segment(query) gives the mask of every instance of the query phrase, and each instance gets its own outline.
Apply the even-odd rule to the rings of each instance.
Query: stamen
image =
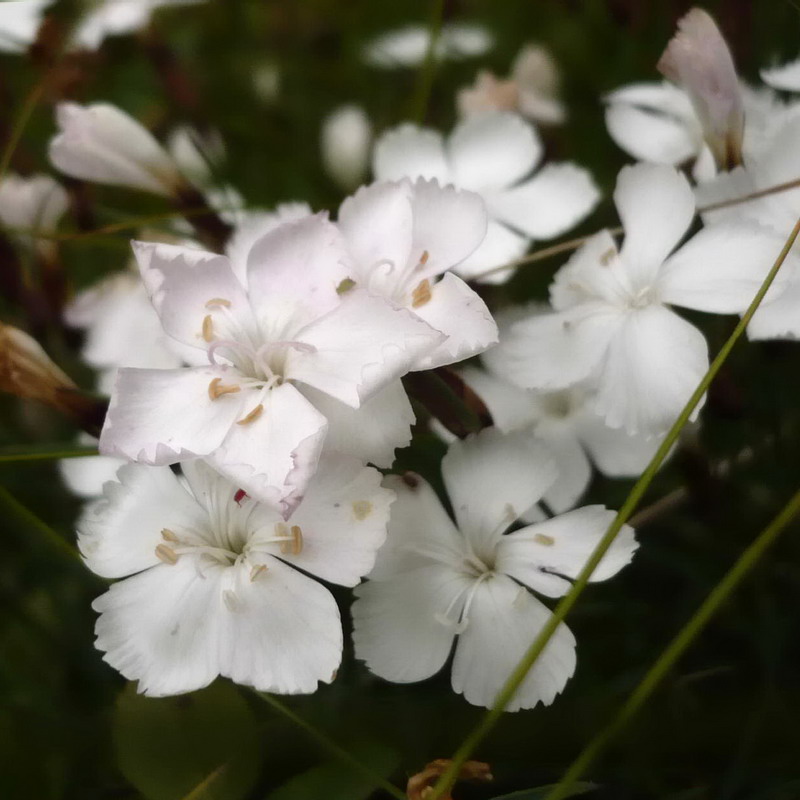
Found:
[[[267,571],[268,567],[264,564],[259,564],[252,567],[250,574],[250,581],[253,582],[260,576]]]
[[[175,565],[178,560],[178,555],[171,548],[164,544],[160,544],[156,546],[155,551],[156,556],[164,563],[171,565]]]
[[[415,308],[421,307],[430,301],[432,296],[430,283],[428,279],[423,279],[412,292],[412,307]]]
[[[202,327],[202,337],[205,341],[209,343],[213,341],[213,321],[211,315],[206,315],[203,320]]]
[[[419,263],[420,266],[424,266],[427,262],[429,259],[429,252],[426,250],[424,250],[420,258]]]
[[[167,541],[177,543],[179,542],[179,540],[175,533],[169,529],[163,528],[161,532],[162,537]]]
[[[248,495],[246,491],[242,489],[238,489],[235,493],[233,498],[237,505],[241,505],[241,503],[244,499],[248,497]]]
[[[285,555],[291,554],[297,556],[303,551],[303,536],[301,527],[295,525],[290,528],[291,535],[281,542],[280,547],[281,553]],[[283,533],[285,533],[285,526],[283,526]]]
[[[205,304],[205,308],[221,307],[228,308],[231,306],[231,302],[229,300],[222,298],[213,298]]]
[[[254,408],[242,419],[237,421],[237,425],[243,425],[248,424],[254,421],[260,417],[263,411],[263,404],[259,404]]]
[[[548,535],[540,533],[536,533],[533,538],[534,541],[544,546],[553,546],[555,542],[554,538]]]
[[[218,377],[211,380],[208,387],[208,392],[209,396],[212,401],[217,399],[223,395],[240,392],[241,387],[237,385],[222,385],[221,378]]]
[[[336,293],[339,295],[343,294],[354,288],[356,284],[354,280],[346,276],[339,284],[336,289]]]

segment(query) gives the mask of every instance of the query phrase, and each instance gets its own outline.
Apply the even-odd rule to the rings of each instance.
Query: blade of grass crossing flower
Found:
[[[433,0],[429,26],[429,37],[426,55],[417,78],[417,84],[415,88],[411,118],[419,124],[423,124],[427,112],[427,108],[432,88],[434,76],[437,64],[436,49],[438,45],[442,27],[444,8],[444,0]]]
[[[348,765],[355,771],[371,781],[375,788],[379,787],[398,800],[406,800],[406,794],[382,777],[374,772],[308,722],[299,716],[272,695],[255,691],[257,696],[304,731],[322,747],[332,755]]]
[[[96,447],[82,447],[76,446],[72,443],[18,446],[0,447],[0,463],[9,463],[29,461],[44,461],[68,458],[79,458],[95,456],[99,454]]]
[[[546,795],[545,800],[563,800],[570,795],[570,788],[584,773],[589,765],[616,734],[620,732],[645,703],[677,661],[700,634],[711,619],[769,547],[800,512],[800,490],[742,554],[733,566],[713,589],[698,609],[661,654],[623,704],[613,719],[587,746],[570,766],[561,781]]]
[[[770,287],[800,233],[799,218],[781,251],[744,315],[720,350],[648,465],[633,487],[614,520],[592,553],[567,594],[562,599],[501,690],[493,707],[459,747],[450,765],[434,788],[428,800],[439,800],[452,783],[460,768],[492,729],[557,629],[581,595],[597,566],[614,541],[622,527],[631,516],[690,417],[741,336]]]

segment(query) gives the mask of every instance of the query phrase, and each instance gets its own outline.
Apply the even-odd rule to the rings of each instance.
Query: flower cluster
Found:
[[[773,192],[800,170],[799,102],[741,84],[723,36],[705,11],[689,12],[657,66],[669,82],[623,87],[605,96],[608,133],[639,162],[621,169],[611,198],[622,228],[588,235],[551,277],[548,303],[501,309],[502,285],[513,277],[532,245],[567,233],[590,216],[603,197],[590,172],[571,161],[551,162],[536,125],[566,122],[556,63],[540,44],[523,48],[505,81],[483,70],[455,99],[460,118],[450,135],[405,121],[377,134],[365,109],[354,103],[334,110],[321,127],[322,162],[334,182],[351,193],[331,216],[299,201],[268,209],[250,208],[235,187],[219,184],[209,166],[225,159],[220,136],[177,129],[168,148],[128,113],[107,103],[59,103],[48,155],[55,168],[71,178],[152,193],[185,215],[187,223],[132,242],[133,261],[72,298],[61,315],[68,326],[84,331],[83,359],[98,372],[97,388],[110,397],[95,459],[63,464],[64,478],[88,503],[78,523],[79,548],[90,570],[116,581],[97,601],[97,645],[109,663],[150,695],[171,695],[207,686],[218,674],[268,692],[307,693],[335,677],[344,649],[340,607],[320,581],[354,588],[354,654],[377,676],[400,684],[422,680],[441,670],[452,652],[452,687],[471,703],[489,707],[551,612],[536,596],[561,597],[579,574],[616,515],[602,504],[581,505],[596,469],[610,478],[636,476],[647,466],[709,367],[709,345],[694,313],[742,316],[760,288],[800,211],[800,190]],[[68,194],[51,178],[7,175],[0,184],[0,221],[15,233],[14,245],[52,262],[48,240],[68,206]],[[448,58],[476,58],[492,47],[492,34],[478,26],[450,24],[432,41],[426,29],[408,28],[380,36],[362,48],[366,64],[383,69]],[[508,706],[513,710],[551,703],[576,669],[576,639],[562,622]],[[791,255],[749,326],[751,339],[800,337],[800,261]],[[30,338],[13,333],[15,358],[5,381],[19,394],[47,398],[77,389]],[[441,468],[452,518],[431,485],[439,475],[394,471],[395,457],[427,423],[448,441]],[[105,34],[132,30],[168,0],[150,0],[123,14],[123,4],[103,3],[84,20],[75,42],[96,48]],[[625,525],[590,577],[606,581],[631,561],[638,543]],[[452,425],[429,387],[446,386],[461,409],[479,419],[469,432]],[[19,15],[1,26],[31,38],[46,3],[13,3]],[[800,92],[797,64],[764,73],[769,85]],[[374,182],[361,185],[371,164]]]

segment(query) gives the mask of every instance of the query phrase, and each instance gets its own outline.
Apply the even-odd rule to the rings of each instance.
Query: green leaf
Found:
[[[308,800],[312,798],[324,798],[324,800],[363,800],[371,795],[375,790],[375,785],[369,778],[355,772],[348,765],[337,759],[324,762],[293,778],[268,795],[267,800]],[[395,751],[377,743],[368,743],[348,748],[353,757],[382,777],[388,777],[399,764],[399,756]]]
[[[551,784],[526,790],[519,791],[492,798],[492,800],[542,800],[555,788],[556,784]],[[573,797],[593,791],[597,788],[597,784],[586,782],[579,782],[572,785],[568,793],[563,796],[566,798]]]
[[[231,684],[218,681],[202,691],[173,698],[148,698],[137,694],[133,684],[129,684],[118,699],[114,724],[114,741],[119,768],[128,781],[148,800],[184,800],[187,796],[194,800],[239,800],[247,795],[258,775],[260,763],[259,737],[254,716],[245,701]]]

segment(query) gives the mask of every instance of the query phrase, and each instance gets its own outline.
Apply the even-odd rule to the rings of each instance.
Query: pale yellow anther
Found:
[[[203,320],[202,327],[202,337],[204,341],[209,342],[213,341],[213,321],[211,315],[206,315]]]
[[[178,556],[171,548],[164,544],[160,544],[156,546],[155,551],[156,556],[164,563],[170,565],[175,565],[178,560]]]
[[[267,571],[267,566],[264,564],[259,564],[252,567],[250,574],[250,581],[253,582],[261,575]]]
[[[161,534],[164,540],[175,543],[179,542],[179,540],[175,533],[169,529],[165,528],[161,529]]]
[[[228,308],[231,306],[231,302],[229,300],[222,298],[213,298],[205,304],[206,308],[220,307],[224,307]]]
[[[356,284],[354,280],[348,277],[346,277],[339,283],[336,289],[337,294],[341,295],[345,293],[354,288]]]
[[[254,408],[242,419],[237,421],[237,424],[244,425],[250,423],[254,421],[260,417],[263,411],[263,404],[259,404]]]
[[[352,503],[353,512],[356,519],[360,521],[365,519],[372,512],[373,506],[369,501],[364,500],[360,500]]]
[[[291,536],[282,541],[280,545],[281,552],[285,555],[299,555],[303,549],[303,536],[301,528],[295,525],[290,528]],[[286,535],[286,527],[281,525],[282,529],[278,535]],[[276,532],[278,532],[278,526],[276,526]]]
[[[423,306],[431,300],[431,287],[428,279],[423,279],[412,292],[412,307],[417,308]]]
[[[608,266],[613,260],[616,255],[616,251],[614,248],[610,248],[602,254],[600,258],[600,261],[603,266]]]
[[[555,542],[554,538],[548,535],[540,533],[536,533],[533,538],[534,541],[544,546],[553,546]]]
[[[213,378],[209,384],[208,389],[208,394],[211,400],[216,400],[221,396],[227,394],[236,393],[240,391],[241,387],[237,385],[223,385],[220,378]]]
[[[419,263],[420,266],[424,266],[427,262],[429,259],[429,252],[426,250],[424,250],[420,258]]]

